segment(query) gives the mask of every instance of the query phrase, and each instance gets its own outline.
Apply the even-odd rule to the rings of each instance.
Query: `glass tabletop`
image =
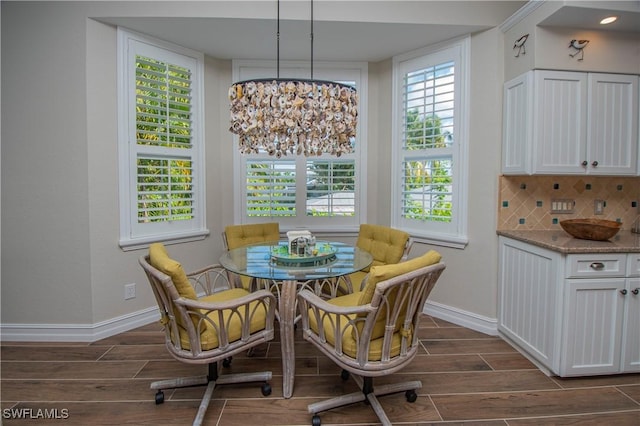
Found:
[[[373,259],[371,254],[354,246],[338,242],[319,241],[315,244],[321,248],[318,256],[311,256],[304,258],[297,258],[286,255],[288,244],[287,240],[282,242],[263,243],[251,245],[230,250],[221,256],[220,262],[224,268],[238,274],[261,279],[284,280],[294,280],[298,281],[320,279],[343,276],[363,269],[370,265]]]

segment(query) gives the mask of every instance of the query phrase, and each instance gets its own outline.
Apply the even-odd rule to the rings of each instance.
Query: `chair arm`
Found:
[[[323,299],[313,293],[312,291],[305,289],[298,294],[298,299],[301,305],[309,305],[315,309],[319,309],[325,312],[342,315],[349,315],[372,312],[376,310],[369,304],[354,306],[338,306],[327,302]],[[302,315],[306,315],[306,311],[307,310],[300,310],[305,312],[301,312]]]
[[[273,336],[275,317],[276,297],[268,291],[264,290],[248,294],[231,300],[216,302],[179,298],[173,301],[183,314],[183,325],[188,333],[190,344],[188,351],[197,356],[209,349],[202,349],[203,337],[205,344],[211,344],[211,332],[217,341],[217,350],[226,350],[231,347],[238,347],[244,345],[248,342],[263,339],[267,336]],[[254,322],[257,314],[261,315],[258,323]],[[204,335],[205,330],[211,330]]]
[[[188,309],[188,310],[195,309],[210,311],[233,309],[249,304],[252,302],[261,300],[269,303],[269,306],[275,309],[276,299],[273,294],[265,290],[259,290],[238,298],[221,302],[208,302],[183,298],[181,297],[175,301],[176,304],[181,305]]]

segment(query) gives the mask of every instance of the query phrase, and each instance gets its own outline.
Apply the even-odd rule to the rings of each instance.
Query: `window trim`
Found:
[[[124,251],[146,248],[150,243],[161,241],[174,243],[200,240],[209,234],[206,224],[206,174],[204,168],[204,54],[119,27],[117,31],[118,49],[117,79],[118,107],[118,140],[120,223],[119,245]],[[194,190],[194,218],[178,227],[169,222],[153,223],[150,231],[144,232],[137,231],[136,186],[137,188],[136,145],[130,145],[131,134],[135,132],[135,121],[131,122],[132,107],[135,103],[135,90],[131,93],[131,70],[129,53],[132,44],[162,50],[165,55],[179,55],[195,63],[193,68],[192,115],[192,137],[191,160],[193,168]],[[161,148],[154,150],[161,153]]]
[[[343,217],[314,217],[311,222],[306,215],[299,215],[294,218],[272,217],[250,217],[246,215],[246,189],[245,185],[246,169],[246,162],[243,157],[253,160],[271,160],[275,158],[267,154],[259,155],[241,155],[237,149],[238,139],[237,135],[233,135],[233,150],[234,172],[233,186],[234,190],[234,223],[258,223],[277,220],[282,231],[303,228],[322,233],[332,233],[357,232],[359,224],[366,221],[367,213],[366,195],[367,191],[367,173],[366,154],[367,134],[368,64],[364,62],[314,62],[314,78],[335,81],[344,81],[357,75],[358,109],[357,142],[355,153],[344,155],[338,159],[354,158],[357,172],[355,176],[356,193],[355,198],[356,214],[345,221]],[[275,75],[276,62],[269,60],[232,60],[232,80],[237,81]],[[280,61],[280,78],[309,78],[309,61]],[[336,158],[324,155],[320,157],[289,156],[281,158],[303,163],[310,159],[329,160]],[[306,166],[300,166],[300,168],[306,170]]]
[[[468,222],[468,189],[469,103],[470,71],[470,35],[461,38],[420,49],[393,57],[392,62],[392,141],[402,141],[403,121],[402,83],[404,76],[403,67],[406,63],[424,60],[431,63],[454,59],[456,68],[455,105],[455,142],[452,148],[453,152],[454,200],[451,230],[444,230],[436,223],[412,222],[401,218],[400,207],[402,200],[402,188],[401,163],[405,157],[402,153],[401,143],[394,144],[392,153],[391,226],[402,229],[410,233],[415,241],[461,249],[467,246],[468,240],[467,230]],[[445,59],[432,59],[442,55]]]

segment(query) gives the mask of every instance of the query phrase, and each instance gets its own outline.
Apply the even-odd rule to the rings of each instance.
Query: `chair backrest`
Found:
[[[407,261],[392,265],[386,265],[374,266],[369,274],[369,278],[358,300],[359,305],[371,304],[375,311],[358,315],[364,321],[357,324],[356,328],[361,339],[373,342],[378,339],[385,339],[390,345],[394,338],[407,340],[400,346],[409,348],[417,344],[417,329],[421,316],[423,306],[440,275],[444,269],[444,264],[439,263],[442,257],[437,251],[431,250],[423,255]],[[392,355],[393,350],[389,347],[389,352],[382,354],[383,359]],[[383,353],[387,348],[383,346]]]
[[[370,253],[373,257],[373,261],[369,268],[363,270],[366,272],[373,266],[398,263],[407,257],[412,244],[410,239],[410,235],[404,231],[381,225],[365,224],[361,224],[356,245],[357,247]]]
[[[172,356],[181,361],[199,363],[217,361],[254,346],[258,340],[265,341],[273,338],[273,324],[275,300],[270,294],[265,296],[271,297],[267,303],[256,301],[248,309],[232,307],[229,299],[247,294],[244,290],[231,288],[225,269],[217,264],[187,276],[178,262],[170,259],[164,263],[155,263],[150,254],[139,257],[139,263],[147,276],[160,311],[160,320],[165,332],[165,343]],[[189,283],[193,283],[192,292],[196,295],[196,288],[205,293],[204,297],[193,299],[189,291],[181,293],[175,281],[182,276]],[[212,310],[209,306],[213,302],[218,302],[220,310]],[[251,322],[250,327],[241,327],[243,321]],[[243,318],[243,313],[250,311],[249,318]],[[175,270],[167,270],[167,264]]]
[[[225,249],[229,250],[248,245],[265,242],[277,242],[280,238],[279,223],[274,222],[269,223],[234,225],[226,226],[222,234],[223,242]]]

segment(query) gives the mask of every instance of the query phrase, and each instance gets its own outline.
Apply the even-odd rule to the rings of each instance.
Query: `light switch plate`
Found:
[[[604,214],[604,208],[606,204],[604,200],[601,200],[598,199],[594,200],[594,214],[596,215],[600,215]]]

